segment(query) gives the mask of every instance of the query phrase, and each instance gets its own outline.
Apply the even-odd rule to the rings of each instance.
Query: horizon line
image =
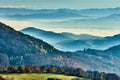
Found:
[[[92,9],[90,10],[99,9],[97,10],[104,9],[113,9],[120,8],[120,7],[114,7],[102,8],[104,7],[100,8],[85,8],[81,9],[75,8],[43,8],[35,9],[22,7],[8,7],[10,6],[6,7],[8,6],[3,7],[5,6],[0,6],[0,8],[7,9],[7,8],[10,9],[22,9],[35,10],[62,10],[62,9],[66,10],[64,9],[69,10],[85,10]]]

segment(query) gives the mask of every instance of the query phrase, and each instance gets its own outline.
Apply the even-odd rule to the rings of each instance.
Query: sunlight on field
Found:
[[[80,78],[73,76],[57,75],[55,74],[7,74],[5,75],[0,75],[1,76],[3,76],[5,78],[9,78],[11,80],[47,80],[49,78],[56,78],[60,80],[88,80],[90,79]]]

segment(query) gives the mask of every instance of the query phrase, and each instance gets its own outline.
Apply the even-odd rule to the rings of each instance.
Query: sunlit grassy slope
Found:
[[[57,75],[58,74],[38,74],[32,73],[34,74],[5,74],[7,75],[3,74],[5,75],[1,74],[0,76],[3,76],[5,78],[9,78],[13,80],[47,80],[49,78],[56,78],[62,80],[89,80],[91,79],[81,78],[73,76]]]

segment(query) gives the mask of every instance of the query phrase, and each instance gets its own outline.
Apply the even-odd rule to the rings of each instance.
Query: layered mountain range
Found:
[[[1,66],[18,65],[16,66],[25,65],[40,65],[38,66],[47,65],[51,65],[75,67],[80,67],[84,69],[85,70],[96,70],[102,72],[102,71],[111,73],[115,73],[119,75],[120,69],[120,50],[120,45],[117,45],[108,49],[104,50],[85,49],[83,51],[69,52],[64,52],[56,49],[52,46],[40,39],[36,38],[33,37],[33,35],[31,36],[28,35],[15,30],[9,26],[6,25],[2,23],[0,23],[0,33],[1,31],[0,38],[0,64]],[[110,37],[102,38],[104,41],[105,40],[109,38],[115,40],[117,39],[119,42],[119,38],[118,36],[114,36],[115,38]],[[92,40],[96,40],[96,38],[99,40],[102,37],[96,37],[95,39],[89,39]],[[60,38],[64,36],[62,34],[62,36]],[[69,39],[71,39],[70,36]],[[82,46],[81,44],[80,46]]]
[[[22,32],[29,35],[33,36],[39,39],[41,39],[52,45],[56,48],[63,51],[73,51],[82,50],[90,48],[93,49],[104,50],[109,48],[113,46],[119,45],[120,43],[120,34],[119,34],[112,36],[101,37],[97,36],[90,35],[86,34],[82,34],[78,35],[70,33],[65,32],[61,33],[57,33],[50,31],[46,31],[32,27],[27,27],[29,28],[26,28],[20,31]]]
[[[110,16],[110,15],[112,16],[114,14],[120,14],[120,9],[118,6],[117,8],[113,8],[99,9],[85,9],[81,10],[71,9],[47,9],[35,10],[31,9],[17,8],[0,8],[0,12],[2,16],[2,17],[6,17],[4,16],[5,14],[7,19],[7,17],[9,18],[14,18],[12,19],[21,18],[27,19],[26,18],[28,19],[31,18],[29,19],[34,18],[68,18],[79,17],[83,18],[90,17],[96,18],[101,17]],[[11,11],[13,11],[13,13],[8,13]]]

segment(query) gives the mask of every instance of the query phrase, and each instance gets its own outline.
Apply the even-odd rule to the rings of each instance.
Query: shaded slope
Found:
[[[40,61],[43,61],[45,60],[44,59],[48,60],[45,58],[49,56],[54,56],[53,57],[57,54],[59,53],[60,56],[63,53],[57,50],[53,47],[41,40],[37,39],[34,38],[28,35],[26,35],[17,31],[16,31],[8,26],[2,23],[0,23],[0,32],[3,34],[0,34],[0,54],[3,55],[6,60],[7,60],[9,61],[5,64],[12,65],[20,65],[29,64],[27,65],[32,64],[32,65],[35,64],[40,64],[39,60]],[[53,62],[53,63],[55,63],[54,59]],[[1,60],[2,58],[2,57],[0,58]],[[45,64],[47,64],[47,62],[46,62]],[[52,59],[51,57],[49,58]],[[52,64],[52,61],[50,61],[51,62]],[[41,60],[42,58],[43,60]],[[43,62],[43,64],[45,63]],[[7,59],[8,58],[10,59]],[[48,62],[49,63],[49,60]]]

